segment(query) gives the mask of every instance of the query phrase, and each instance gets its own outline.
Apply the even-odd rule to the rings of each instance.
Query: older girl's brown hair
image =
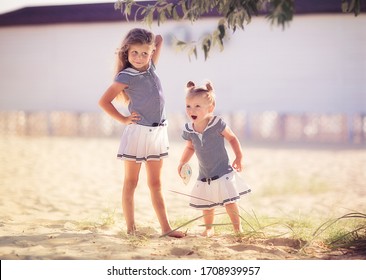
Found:
[[[155,37],[153,33],[147,30],[139,28],[134,28],[129,31],[126,35],[122,42],[120,47],[117,50],[117,55],[115,69],[115,76],[121,71],[131,66],[128,60],[128,51],[131,45],[142,44],[155,45]],[[124,103],[128,104],[130,99],[126,92],[122,91],[117,97],[118,99],[122,99]]]
[[[131,45],[139,44],[143,44],[154,45],[155,43],[155,37],[153,33],[147,30],[139,28],[135,28],[131,30],[130,30],[125,37],[122,42],[120,47],[117,51],[118,56],[116,66],[116,74],[125,69],[131,66],[129,62],[128,61],[128,51]]]

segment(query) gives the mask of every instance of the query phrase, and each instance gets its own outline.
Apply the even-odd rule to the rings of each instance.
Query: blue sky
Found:
[[[116,2],[113,0],[1,0],[0,7],[0,13],[3,13],[29,6],[36,6],[55,5],[78,4],[95,3]]]

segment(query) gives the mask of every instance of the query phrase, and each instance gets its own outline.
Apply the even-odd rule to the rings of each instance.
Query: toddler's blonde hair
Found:
[[[215,105],[216,100],[215,99],[215,95],[212,83],[209,81],[206,82],[204,86],[196,86],[194,82],[190,81],[189,81],[186,86],[186,98],[192,98],[198,96],[204,97],[208,102],[211,105]]]

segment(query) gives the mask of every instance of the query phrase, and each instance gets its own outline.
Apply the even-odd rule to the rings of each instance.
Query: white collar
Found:
[[[147,72],[151,69],[152,65],[152,62],[150,60],[148,68],[144,71],[139,71],[134,68],[130,67],[126,68],[121,71],[122,73],[122,71],[133,76],[137,76],[143,74]]]
[[[214,126],[219,122],[221,118],[217,116],[213,116],[208,123],[208,124],[202,133],[203,134],[205,131]],[[189,133],[201,134],[201,133],[198,132],[194,130],[193,124],[191,121],[190,123],[186,123],[184,130]]]

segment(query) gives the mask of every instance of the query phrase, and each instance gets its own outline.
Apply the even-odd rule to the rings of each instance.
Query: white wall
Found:
[[[280,28],[272,26],[262,17],[254,18],[244,31],[238,30],[227,43],[223,52],[213,52],[205,63],[202,52],[198,60],[189,61],[186,53],[177,52],[169,47],[168,40],[173,35],[195,39],[216,27],[216,19],[200,21],[193,24],[173,21],[152,28],[153,32],[162,34],[167,40],[158,66],[158,70],[165,90],[168,111],[184,111],[184,86],[189,79],[200,82],[207,78],[211,79],[215,86],[218,100],[217,109],[222,112],[235,111],[261,112],[267,110],[273,110],[285,112],[340,112],[349,113],[366,111],[366,16],[338,15],[295,16],[294,21],[284,31]],[[125,23],[96,23],[29,26],[0,28],[0,110],[48,110],[98,111],[97,100],[112,80],[114,61],[114,52],[126,32],[134,26],[149,28],[141,24]]]

